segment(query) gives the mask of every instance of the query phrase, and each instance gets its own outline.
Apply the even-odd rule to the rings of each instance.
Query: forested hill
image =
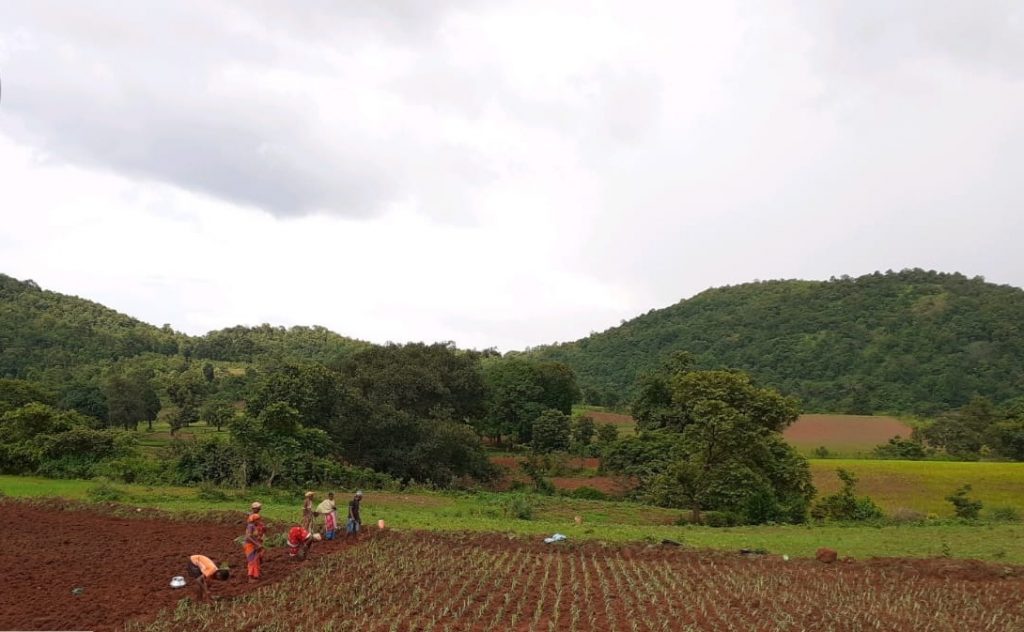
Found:
[[[801,398],[805,410],[825,412],[933,412],[964,404],[972,395],[982,395],[998,402],[1024,393],[1024,290],[987,283],[982,279],[915,269],[819,282],[797,280],[757,282],[708,290],[667,308],[651,311],[619,326],[574,342],[530,350],[531,355],[567,362],[576,372],[585,395],[592,403],[612,403],[627,396],[638,373],[654,368],[671,352],[686,350],[695,355],[701,368],[732,367],[747,370],[764,383]]]
[[[42,373],[72,370],[82,365],[135,356],[148,352],[160,354],[176,354],[183,336],[167,328],[161,329],[117,312],[92,301],[44,290],[32,281],[20,281],[0,273],[0,377],[40,378]]]
[[[284,361],[295,362],[329,362],[370,344],[339,335],[321,327],[233,327],[194,337],[173,331],[169,326],[157,327],[120,313],[94,302],[42,289],[32,281],[20,281],[0,273],[0,377],[14,377],[53,382],[84,371],[90,373],[114,362],[146,355],[167,356],[186,355],[194,358],[238,362]]]

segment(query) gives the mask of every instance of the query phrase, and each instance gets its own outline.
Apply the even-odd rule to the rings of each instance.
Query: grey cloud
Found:
[[[414,197],[429,201],[438,197],[440,185],[462,188],[483,178],[479,156],[432,131],[418,136],[417,120],[391,121],[393,129],[383,134],[373,129],[374,105],[360,100],[362,85],[347,83],[343,69],[318,62],[315,44],[299,54],[295,41],[310,33],[337,38],[343,47],[379,34],[367,25],[394,24],[403,32],[429,32],[443,16],[442,4],[427,11],[422,3],[376,4],[351,3],[344,12],[329,3],[289,11],[285,3],[263,2],[248,11],[245,3],[114,6],[38,4],[0,8],[0,44],[6,44],[4,113],[9,119],[5,128],[44,149],[51,158],[157,180],[285,216],[321,212],[360,217],[377,212],[391,202]],[[308,55],[299,71],[328,89],[330,101],[303,93],[302,84],[287,95],[261,84],[260,71],[265,69],[269,84],[275,71],[293,72],[289,63],[295,54]],[[423,178],[422,171],[438,162],[448,168],[441,177]],[[453,195],[446,195],[443,213],[458,214]],[[415,104],[399,105],[400,113],[414,113]],[[243,80],[231,75],[240,70],[248,74]]]
[[[802,3],[804,13],[819,37],[817,50],[832,64],[832,70],[845,70],[849,72],[874,71],[924,57],[941,57],[952,61],[972,64],[979,70],[993,70],[1019,78],[1024,76],[1024,4],[1016,0],[904,0],[896,2],[885,0],[864,0],[856,2],[822,2],[810,0]]]

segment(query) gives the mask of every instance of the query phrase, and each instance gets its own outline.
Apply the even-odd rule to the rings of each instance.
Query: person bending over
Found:
[[[225,581],[229,579],[229,571],[226,569],[219,569],[217,565],[207,556],[197,554],[190,556],[186,569],[189,576],[195,579],[197,588],[197,596],[200,602],[205,602],[210,600],[210,588],[208,583],[213,580]]]
[[[300,526],[294,526],[289,531],[288,538],[289,558],[301,561],[306,559],[309,549],[314,541],[320,541],[322,538],[320,534],[312,533],[306,529]]]

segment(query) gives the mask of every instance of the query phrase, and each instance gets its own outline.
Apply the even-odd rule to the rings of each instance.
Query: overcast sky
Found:
[[[771,278],[815,278],[916,266],[983,276],[998,283],[1024,284],[1024,1],[973,0],[514,2],[456,0],[293,3],[273,0],[72,3],[33,0],[0,3],[0,271],[61,292],[84,296],[152,323],[196,334],[235,324],[317,324],[369,341],[454,340],[461,346],[508,349],[574,339],[714,286]]]

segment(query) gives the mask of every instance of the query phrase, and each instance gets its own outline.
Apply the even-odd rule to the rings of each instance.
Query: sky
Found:
[[[596,1],[384,0],[377,2],[202,0],[75,3],[13,0],[0,5],[0,272],[105,304],[148,322],[195,334],[238,324],[322,325],[345,335],[376,342],[453,341],[462,347],[514,349],[579,338],[712,287],[775,277],[816,279],[914,267],[983,276],[993,282],[1024,286],[1024,6],[1019,0]]]

